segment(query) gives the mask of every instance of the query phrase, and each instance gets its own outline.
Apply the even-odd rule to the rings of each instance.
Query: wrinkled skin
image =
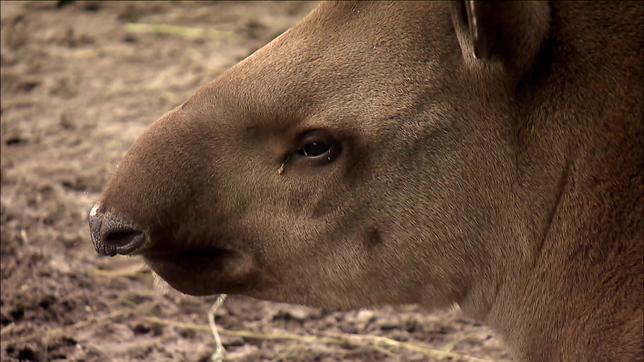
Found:
[[[175,288],[189,294],[237,293],[270,300],[338,308],[417,302],[432,309],[457,303],[468,315],[485,320],[503,333],[519,358],[531,360],[557,359],[589,353],[596,358],[629,359],[641,352],[642,239],[642,117],[641,4],[612,5],[595,3],[538,4],[504,23],[519,35],[486,59],[475,58],[463,8],[439,2],[323,4],[299,24],[198,91],[189,100],[154,123],[128,151],[98,202],[100,210],[132,221],[146,233],[146,244],[134,254],[141,254],[152,269]],[[316,159],[297,153],[312,138],[332,144],[330,156]]]

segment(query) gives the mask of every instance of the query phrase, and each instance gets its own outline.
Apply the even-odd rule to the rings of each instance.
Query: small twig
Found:
[[[394,352],[386,348],[384,348],[374,344],[374,345],[371,346],[371,348],[391,358],[391,359],[395,361],[399,361],[401,357]]]
[[[27,231],[25,229],[21,229],[20,232],[20,236],[23,241],[25,244],[29,244],[29,239]]]
[[[2,327],[2,329],[0,331],[0,337],[1,337],[9,333],[15,329],[17,325],[13,322],[12,322],[7,325],[8,326]]]
[[[469,338],[469,337],[467,334],[466,336],[452,340],[445,344],[441,349],[443,351],[447,352],[451,352],[455,347],[458,344]]]
[[[208,316],[209,326],[215,340],[215,344],[216,346],[215,351],[211,357],[212,362],[220,362],[224,360],[225,350],[222,344],[215,322],[215,313],[217,310],[223,303],[227,296],[226,294],[220,294],[217,299],[210,308],[208,312]]]

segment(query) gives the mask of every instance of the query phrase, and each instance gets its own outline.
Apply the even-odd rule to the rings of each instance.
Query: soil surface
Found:
[[[87,213],[124,151],[152,121],[187,98],[195,90],[285,30],[314,7],[314,3],[57,2],[1,2],[1,185],[1,361],[29,360],[116,361],[208,361],[215,347],[207,322],[207,312],[214,298],[195,298],[155,287],[154,278],[138,258],[100,258],[95,254],[88,237]],[[340,312],[266,302],[232,295],[215,314],[229,361],[396,361],[471,360],[510,361],[509,356],[499,339],[489,329],[462,316],[458,310],[428,312],[415,305]],[[375,335],[406,343],[397,347],[389,339],[374,343]]]

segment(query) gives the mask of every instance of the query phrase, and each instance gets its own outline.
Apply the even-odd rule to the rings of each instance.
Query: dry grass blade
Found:
[[[232,36],[233,32],[211,29],[207,29],[195,27],[173,25],[167,24],[130,23],[126,24],[126,31],[133,33],[149,33],[170,35],[193,39],[198,38],[204,38],[219,39]]]
[[[491,361],[454,352],[438,350],[421,345],[405,342],[400,342],[386,337],[341,333],[336,333],[326,332],[318,336],[304,335],[305,336],[287,333],[265,333],[246,331],[234,331],[219,328],[219,334],[229,336],[240,337],[249,339],[266,340],[298,341],[304,343],[324,343],[345,346],[349,345],[353,347],[369,348],[386,354],[391,355],[402,349],[418,353],[431,358],[438,359],[452,358],[469,362],[491,362]],[[207,332],[212,330],[210,326],[191,323],[173,321],[154,317],[145,317],[143,319],[149,322],[180,328]]]
[[[465,361],[478,362],[491,362],[488,360],[482,359],[449,351],[440,350],[417,344],[397,341],[393,339],[385,337],[368,335],[363,335],[344,333],[340,333],[326,332],[325,334],[336,337],[340,339],[345,339],[350,342],[356,342],[355,345],[358,346],[365,344],[369,344],[388,347],[395,350],[404,349],[422,354],[436,359],[455,358]]]
[[[217,299],[210,308],[208,312],[208,316],[209,326],[213,335],[215,342],[216,346],[215,351],[211,357],[212,362],[220,362],[224,360],[225,350],[222,344],[215,322],[215,318],[214,316],[217,310],[223,303],[227,296],[226,294],[220,294]]]
[[[129,277],[138,275],[138,274],[147,272],[148,270],[143,263],[140,263],[126,267],[121,269],[113,270],[108,270],[96,269],[92,270],[92,273],[98,276],[107,277]]]

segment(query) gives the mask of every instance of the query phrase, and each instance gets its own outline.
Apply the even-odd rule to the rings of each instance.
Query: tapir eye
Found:
[[[335,143],[332,138],[319,131],[314,131],[308,133],[303,136],[300,142],[302,146],[296,150],[296,153],[307,158],[318,159],[327,158],[325,159],[331,160],[332,153],[334,153]]]
[[[331,144],[323,140],[315,140],[308,143],[301,148],[297,152],[302,155],[308,157],[319,157],[329,152],[331,148]]]

